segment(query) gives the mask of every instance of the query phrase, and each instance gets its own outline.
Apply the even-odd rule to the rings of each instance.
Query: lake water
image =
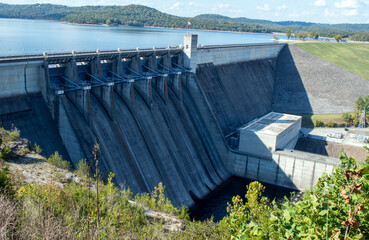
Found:
[[[68,52],[73,50],[80,51],[89,51],[98,49],[103,50],[111,50],[119,48],[124,49],[146,48],[176,46],[183,44],[184,33],[189,33],[198,34],[199,38],[199,44],[206,45],[233,44],[272,42],[273,34],[267,34],[240,33],[226,32],[204,31],[173,29],[133,27],[114,26],[116,27],[100,26],[74,25],[51,21],[31,20],[15,19],[0,19],[0,56],[8,55],[39,54],[46,52]],[[277,36],[281,38],[285,38],[285,36]]]

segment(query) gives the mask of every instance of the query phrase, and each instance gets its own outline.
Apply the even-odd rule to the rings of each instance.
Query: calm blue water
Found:
[[[268,34],[234,33],[226,32],[200,31],[169,29],[148,28],[136,27],[120,27],[90,26],[74,25],[51,21],[30,20],[16,19],[0,19],[0,55],[15,55],[30,54],[46,52],[66,52],[74,50],[78,51],[101,50],[111,50],[119,48],[124,49],[133,49],[137,47],[143,48],[164,47],[183,44],[184,33],[193,33],[199,35],[199,44],[206,45],[231,44],[271,42],[274,35]],[[284,36],[277,36],[283,39]]]

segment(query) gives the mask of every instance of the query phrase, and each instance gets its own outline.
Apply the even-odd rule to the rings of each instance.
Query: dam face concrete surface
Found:
[[[269,154],[259,154],[240,147],[240,132],[243,127],[273,111],[290,112],[285,94],[299,93],[304,85],[299,77],[299,67],[292,74],[282,64],[290,64],[296,56],[288,58],[285,44],[266,44],[215,46],[197,46],[197,36],[186,34],[184,48],[149,49],[106,51],[5,58],[0,59],[0,119],[6,127],[13,123],[21,130],[21,134],[39,144],[49,156],[55,149],[75,165],[82,159],[94,162],[92,152],[95,141],[100,144],[99,167],[105,178],[111,171],[116,174],[114,181],[119,186],[128,187],[135,193],[146,191],[150,193],[160,181],[166,186],[166,194],[176,206],[192,206],[196,198],[203,198],[232,175],[248,178],[296,189],[309,189],[323,172],[331,172],[334,165],[338,163],[337,159],[291,150],[294,144],[285,144],[289,149],[272,149]],[[311,105],[295,104],[292,110],[303,112]],[[312,93],[307,89],[307,103]],[[290,81],[292,88],[288,88],[289,84],[282,81]],[[255,139],[261,144],[267,144],[259,139]]]

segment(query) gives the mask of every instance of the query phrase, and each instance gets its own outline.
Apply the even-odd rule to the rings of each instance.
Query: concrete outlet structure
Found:
[[[266,157],[272,157],[274,151],[278,149],[293,149],[297,142],[301,125],[302,117],[300,116],[278,113],[272,112],[246,126],[239,129],[239,150],[253,155],[258,155]]]

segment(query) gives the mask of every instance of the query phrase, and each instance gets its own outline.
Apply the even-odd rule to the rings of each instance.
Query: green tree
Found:
[[[319,34],[317,32],[314,36],[315,39],[317,40],[319,38]]]
[[[302,38],[301,37],[301,34],[299,33],[294,33],[294,37],[298,39]]]
[[[288,39],[292,38],[291,37],[291,30],[287,30],[285,33]]]
[[[361,111],[365,110],[367,112],[369,109],[369,95],[365,97],[360,97],[356,100],[355,104],[355,108],[359,111],[361,112]]]
[[[312,38],[310,39],[314,38],[315,34],[314,31],[311,31],[309,34],[309,38]]]
[[[342,118],[346,123],[346,128],[348,123],[351,119],[352,121],[352,115],[349,113],[344,113],[342,114]]]
[[[340,34],[337,35],[333,38],[338,42],[342,40],[342,38]]]
[[[307,38],[309,34],[306,32],[302,32],[300,33],[300,37],[302,40],[306,40],[304,39]]]

